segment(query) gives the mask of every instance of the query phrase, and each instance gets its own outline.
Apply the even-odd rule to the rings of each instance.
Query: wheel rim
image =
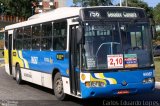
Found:
[[[56,89],[57,94],[61,95],[63,92],[63,84],[61,79],[57,79],[56,84],[55,91]]]

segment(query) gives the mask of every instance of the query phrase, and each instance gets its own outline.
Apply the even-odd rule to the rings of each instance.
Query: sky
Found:
[[[160,0],[143,0],[143,1],[148,3],[149,7],[155,7],[159,2],[160,4]],[[70,6],[72,5],[72,0],[67,0],[67,5]],[[119,3],[120,0],[113,0],[113,4],[115,4]],[[124,0],[122,0],[122,1],[123,1]]]
[[[160,0],[145,0],[143,1],[147,2],[150,7],[155,7],[159,2],[160,4]]]
[[[159,2],[160,4],[160,0],[141,0],[145,2],[150,6],[148,7],[155,7]],[[119,3],[120,0],[113,0],[114,2],[114,4]],[[122,1],[123,1],[124,0],[122,0]],[[129,1],[130,0],[128,0],[128,1]]]

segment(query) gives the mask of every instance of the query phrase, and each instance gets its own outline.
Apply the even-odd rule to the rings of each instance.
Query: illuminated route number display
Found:
[[[123,55],[121,54],[117,54],[119,55],[107,55],[107,61],[109,70],[110,69],[119,68],[123,68],[124,67],[123,62]]]
[[[90,18],[100,18],[101,17],[99,12],[97,11],[89,11],[89,14]]]

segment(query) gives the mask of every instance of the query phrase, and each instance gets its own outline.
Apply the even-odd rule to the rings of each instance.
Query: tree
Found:
[[[141,0],[127,0],[127,3],[129,7],[137,7],[144,8],[145,9],[147,13],[150,18],[153,18],[153,8],[149,7],[147,3]],[[121,4],[124,6],[126,5],[126,1],[125,3],[126,0],[123,0],[125,1]]]
[[[160,8],[160,3],[154,8],[153,12],[154,20],[156,25],[160,25],[160,12],[159,14]],[[155,39],[156,37],[156,40],[160,41],[160,31],[157,31],[156,34]]]
[[[158,26],[160,23],[160,3],[154,8],[153,13],[155,22]]]
[[[99,6],[99,5],[103,6],[112,5],[112,0],[73,0],[73,2],[75,5],[76,6],[80,5],[85,6]]]
[[[9,2],[10,4],[11,0],[0,0],[0,5],[1,15],[3,13],[4,14],[8,14],[6,13],[10,12],[9,7]]]
[[[3,8],[4,10],[3,14],[10,15],[18,16],[22,17],[26,17],[27,18],[31,16],[32,12],[32,2],[36,2],[39,0],[0,0],[0,4],[1,2],[3,4]]]

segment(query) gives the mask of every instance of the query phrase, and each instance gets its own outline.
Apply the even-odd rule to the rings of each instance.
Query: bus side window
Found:
[[[52,23],[50,22],[48,23],[46,23],[42,24],[42,37],[41,46],[42,50],[50,50],[52,47]]]
[[[41,35],[40,37],[41,33],[41,28],[39,23],[38,25],[34,25],[32,28],[32,49],[36,50],[40,50],[40,39]]]
[[[53,50],[65,50],[66,48],[67,43],[66,45],[67,39],[67,22],[65,21],[66,22],[54,23],[54,25],[53,29],[54,27],[53,32]]]
[[[31,47],[32,43],[31,31],[31,27],[25,27],[24,30],[24,42],[23,49],[31,49],[32,45]]]
[[[18,28],[20,29],[16,29],[14,33],[16,38],[15,39],[15,49],[20,50],[23,48],[23,28]]]

